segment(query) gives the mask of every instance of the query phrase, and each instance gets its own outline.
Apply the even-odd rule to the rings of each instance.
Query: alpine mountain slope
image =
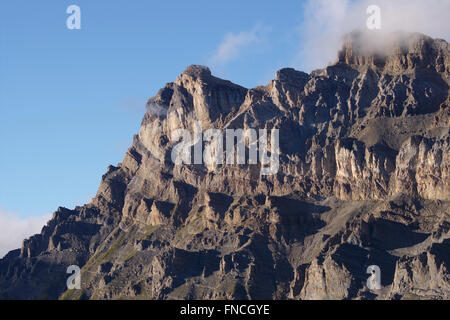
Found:
[[[0,298],[5,299],[450,299],[450,169],[449,104],[450,65],[449,44],[445,41],[414,33],[393,33],[374,48],[366,45],[363,34],[354,32],[344,37],[343,46],[335,63],[309,74],[289,68],[279,70],[269,84],[251,89],[214,77],[207,67],[192,65],[149,100],[140,130],[121,162],[116,166],[109,166],[91,203],[73,209],[59,208],[40,233],[24,241],[22,248],[9,252],[0,262]],[[174,164],[170,153],[177,142],[171,138],[175,130],[185,129],[192,133],[199,123],[203,129],[279,129],[279,169],[274,175],[261,175],[261,164]],[[70,264],[81,267],[81,289],[66,290],[67,268]],[[367,288],[367,268],[372,265],[380,266],[381,289]]]

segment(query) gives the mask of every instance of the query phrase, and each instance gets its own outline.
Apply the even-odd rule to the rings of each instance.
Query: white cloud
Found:
[[[356,29],[366,29],[366,21],[369,16],[366,12],[368,5],[378,5],[381,9],[381,33],[388,33],[397,31],[420,32],[435,38],[442,38],[449,41],[450,35],[450,23],[448,17],[450,10],[450,1],[445,0],[334,0],[308,0],[304,7],[305,12],[304,18],[299,27],[302,40],[299,53],[294,64],[298,68],[308,72],[317,68],[324,68],[328,63],[336,61],[338,51],[341,47],[341,36]]]
[[[254,45],[262,40],[262,34],[261,36],[262,29],[260,26],[256,26],[252,29],[247,31],[243,31],[238,33],[230,33],[226,34],[216,50],[213,56],[210,58],[209,62],[214,65],[223,65],[230,61],[234,60],[239,57],[243,50],[247,48],[251,45]]]
[[[11,250],[21,248],[23,240],[35,234],[40,233],[42,228],[51,217],[51,214],[22,218],[18,214],[14,213],[6,212],[0,209],[0,259]]]

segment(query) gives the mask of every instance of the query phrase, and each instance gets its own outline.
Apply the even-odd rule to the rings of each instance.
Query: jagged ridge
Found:
[[[6,298],[58,298],[65,290],[65,267],[71,264],[83,266],[82,291],[67,291],[63,298],[150,298],[247,299],[445,298],[450,296],[449,272],[449,172],[449,43],[417,34],[394,34],[382,51],[368,51],[357,32],[347,37],[335,64],[308,74],[292,69],[281,69],[267,86],[247,89],[213,76],[207,67],[191,66],[149,100],[140,130],[122,162],[116,167],[110,166],[92,203],[71,210],[60,208],[41,233],[25,241],[22,249],[10,252],[0,263],[0,296]],[[174,130],[184,128],[192,131],[196,121],[204,128],[280,128],[280,169],[274,176],[260,176],[260,165],[174,165],[169,157],[174,143],[170,138]],[[373,263],[379,265],[383,273],[383,290],[371,292],[365,288],[366,268]]]

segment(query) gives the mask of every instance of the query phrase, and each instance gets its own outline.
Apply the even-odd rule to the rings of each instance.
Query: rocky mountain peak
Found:
[[[199,78],[208,79],[210,76],[211,78],[211,73],[210,69],[206,66],[198,65],[190,65],[183,71],[182,75],[186,75],[191,77],[194,78]]]
[[[308,80],[309,76],[307,73],[293,69],[294,68],[284,68],[277,71],[275,76],[275,80],[288,83],[295,84],[303,83]]]
[[[369,46],[362,34],[354,33],[347,37],[337,63],[309,74],[289,68],[281,69],[267,86],[248,89],[212,75],[207,67],[192,65],[149,99],[140,130],[120,165],[107,167],[93,202],[72,210],[60,208],[39,234],[25,240],[21,249],[13,251],[0,261],[0,298],[137,299],[440,299],[450,299],[450,168],[449,47],[447,42],[418,34],[394,34],[387,38],[372,39]],[[172,162],[171,153],[179,141],[172,136],[177,129],[192,131],[197,122],[205,129],[275,129],[279,130],[278,170],[269,175],[262,174],[261,163],[225,163],[214,165]],[[69,265],[82,266],[82,290],[66,290],[66,270]],[[367,288],[367,267],[377,265],[382,273],[381,290]],[[249,144],[242,148],[249,154]]]
[[[419,33],[413,33],[397,32],[388,34],[372,32],[353,32],[343,37],[343,47],[338,56],[338,62],[359,67],[364,66],[372,66],[392,72],[402,72],[409,70],[424,68],[432,69],[441,73],[448,73],[450,69],[449,45],[445,40],[439,39],[435,39]]]

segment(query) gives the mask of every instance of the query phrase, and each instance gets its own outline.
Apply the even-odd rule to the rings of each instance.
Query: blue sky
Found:
[[[341,34],[364,25],[366,3],[380,3],[385,14],[390,10],[392,18],[384,25],[421,32],[448,39],[449,29],[447,16],[449,9],[449,0],[400,0],[396,1],[378,0],[285,0],[281,2],[264,0],[242,0],[214,1],[210,0],[168,1],[43,0],[39,1],[1,0],[0,8],[0,212],[13,213],[23,218],[51,213],[59,206],[72,207],[85,204],[95,195],[101,178],[108,165],[120,162],[134,135],[138,132],[146,100],[167,82],[172,81],[190,64],[209,65],[214,74],[247,87],[269,83],[277,69],[290,66],[305,71],[324,66],[335,58]],[[66,8],[73,3],[81,7],[81,30],[67,30],[66,25]]]
[[[88,202],[95,194],[101,177],[108,165],[120,162],[135,133],[137,133],[145,110],[145,101],[167,82],[172,81],[190,64],[209,64],[214,73],[247,87],[266,83],[278,69],[291,63],[299,44],[297,27],[302,19],[302,1],[284,1],[282,6],[273,1],[101,1],[72,0],[68,1],[35,1],[7,0],[0,3],[0,209],[26,216],[39,215],[54,211],[59,206],[73,207]],[[76,3],[81,9],[81,30],[66,29],[66,7]],[[237,41],[238,51],[233,53],[223,47],[222,54],[218,54],[218,49],[225,39]]]

